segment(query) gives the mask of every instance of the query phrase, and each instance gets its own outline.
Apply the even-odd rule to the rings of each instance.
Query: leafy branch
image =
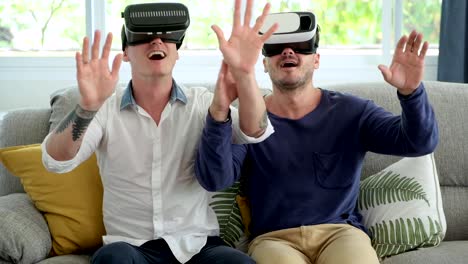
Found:
[[[60,0],[60,1],[56,6],[56,1],[54,0],[53,1],[50,6],[50,11],[46,20],[41,28],[41,46],[44,47],[45,37],[45,33],[48,27],[50,21],[54,15],[62,6],[65,0]],[[38,18],[37,17],[35,10],[31,9],[29,9],[29,11],[31,14],[34,20],[39,23],[40,22]]]
[[[238,182],[231,187],[218,193],[213,195],[213,202],[210,203],[210,205],[214,211],[217,217],[220,228],[220,237],[228,244],[234,248],[237,241],[238,241],[243,233],[243,225],[239,207],[237,203],[235,198],[238,192],[239,187],[240,183]]]
[[[427,230],[421,218],[405,218],[407,219],[400,218],[393,221],[389,220],[388,223],[384,221],[371,226],[369,229],[372,235],[372,245],[376,251],[379,257],[386,257],[397,254],[419,247],[430,247],[440,244],[442,229],[440,223],[432,219],[428,215],[428,220],[429,230]]]
[[[399,201],[424,200],[428,205],[430,205],[425,192],[420,183],[413,178],[404,177],[394,173],[391,170],[386,172],[381,172],[362,181],[360,189],[359,200],[358,206],[360,210],[367,209],[370,207],[374,207],[382,204],[393,203]]]

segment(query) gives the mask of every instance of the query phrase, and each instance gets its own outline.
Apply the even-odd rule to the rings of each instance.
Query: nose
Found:
[[[289,47],[285,47],[287,48],[284,48],[281,54],[283,56],[291,55],[295,54],[294,50]]]
[[[154,38],[150,43],[151,45],[155,45],[158,44],[160,45],[164,42],[160,39],[162,38]]]

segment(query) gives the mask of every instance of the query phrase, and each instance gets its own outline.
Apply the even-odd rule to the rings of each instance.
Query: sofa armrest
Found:
[[[36,263],[46,258],[51,249],[52,243],[51,238],[47,224],[41,213],[35,208],[33,203],[26,193],[17,193],[0,197],[0,232],[1,236],[0,243],[0,262],[23,263]]]

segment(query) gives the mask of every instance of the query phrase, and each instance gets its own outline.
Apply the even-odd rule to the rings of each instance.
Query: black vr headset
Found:
[[[122,29],[121,35],[122,39],[122,50],[124,50],[127,45],[134,45],[151,42],[155,38],[160,38],[165,42],[176,43],[177,50],[180,47],[185,36],[185,33],[190,23],[188,8],[184,5],[180,3],[146,3],[144,4],[140,4],[128,5],[122,13],[125,23]]]
[[[295,51],[293,52],[304,54],[315,54],[318,47],[317,35],[319,28],[316,22],[315,15],[310,12],[286,12],[282,13],[275,13],[269,14],[266,18],[263,26],[260,30],[260,34],[264,34],[276,22],[279,26],[277,30],[264,44],[262,50],[262,54],[267,57],[281,54],[284,49],[288,47]]]

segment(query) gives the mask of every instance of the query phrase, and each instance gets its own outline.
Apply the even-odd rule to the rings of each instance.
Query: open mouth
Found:
[[[161,51],[152,51],[152,52],[148,54],[148,58],[151,60],[161,60],[165,58],[166,56],[165,52]]]
[[[298,66],[298,62],[296,61],[288,60],[283,61],[280,65],[281,68],[289,68],[296,67]]]

